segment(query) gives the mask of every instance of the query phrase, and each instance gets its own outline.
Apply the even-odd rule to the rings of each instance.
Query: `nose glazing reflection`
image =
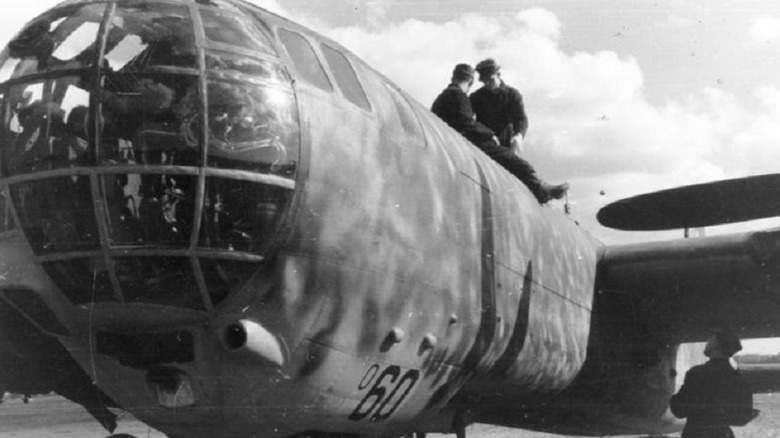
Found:
[[[0,58],[0,93],[6,115],[2,130],[2,188],[15,209],[20,224],[38,259],[66,296],[76,304],[98,301],[143,302],[209,310],[247,282],[269,250],[291,198],[298,164],[300,128],[293,90],[273,44],[255,17],[221,1],[205,5],[144,2],[140,4],[74,3],[47,13],[24,28]]]

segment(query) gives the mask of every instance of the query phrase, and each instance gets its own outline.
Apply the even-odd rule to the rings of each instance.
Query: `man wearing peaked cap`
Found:
[[[432,111],[453,128],[477,146],[485,144],[498,142],[493,131],[476,121],[467,93],[474,81],[476,71],[468,64],[457,64],[453,70],[451,82],[440,94],[435,100],[432,106]]]
[[[477,118],[482,123],[491,128],[497,134],[502,146],[513,148],[518,148],[517,143],[523,140],[528,128],[528,119],[526,114],[522,97],[518,90],[504,83],[500,76],[500,67],[494,59],[489,58],[477,63],[476,70],[479,74],[479,80],[485,85],[472,94],[470,98]]]
[[[534,169],[527,161],[520,157],[520,146],[528,126],[528,122],[520,93],[515,89],[506,85],[500,79],[500,67],[493,58],[488,58],[477,64],[476,70],[485,86],[470,96],[470,112],[475,114],[477,122],[492,132],[491,141],[479,143],[469,136],[464,134],[487,154],[527,185],[539,202],[543,204],[552,199],[561,199],[568,189],[568,184],[550,185],[538,178]]]
[[[500,67],[497,63],[493,58],[488,58],[481,61],[476,65],[475,70],[481,74],[486,75],[497,73],[500,69]]]
[[[432,105],[432,111],[437,114],[440,118],[527,185],[540,203],[547,203],[550,199],[562,196],[562,194],[557,196],[551,192],[550,187],[558,187],[548,185],[538,179],[532,166],[509,148],[502,146],[498,138],[493,130],[476,120],[472,105],[467,94],[474,81],[475,71],[469,64],[457,64],[453,70],[451,82],[447,88],[441,92]]]

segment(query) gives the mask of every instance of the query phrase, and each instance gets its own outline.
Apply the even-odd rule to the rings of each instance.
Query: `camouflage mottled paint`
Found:
[[[456,393],[475,390],[486,379],[515,394],[530,392],[553,394],[571,383],[585,362],[598,245],[574,223],[550,207],[539,206],[526,187],[429,112],[349,53],[372,107],[369,112],[351,104],[337,90],[327,93],[298,80],[294,83],[301,122],[302,155],[292,203],[274,249],[250,283],[213,311],[201,312],[158,305],[105,303],[73,307],[49,285],[35,285],[74,333],[61,341],[101,389],[144,421],[169,434],[194,437],[285,436],[307,430],[344,431],[369,436],[396,436],[446,407]],[[161,408],[146,369],[123,366],[116,357],[95,353],[96,332],[147,333],[186,329],[194,339],[195,361],[168,365],[189,378],[198,404],[192,408]],[[280,368],[244,351],[228,351],[224,341],[226,326],[242,318],[255,321],[277,336],[286,360]],[[318,52],[324,39],[292,23],[269,15],[266,23],[271,29],[286,28],[305,34]],[[500,394],[483,393],[485,399],[500,400]]]
[[[587,343],[598,245],[571,221],[550,207],[540,207],[524,186],[425,109],[411,101],[381,77],[353,58],[373,108],[371,114],[299,80],[297,88],[308,167],[305,181],[299,181],[292,231],[277,253],[280,286],[265,301],[280,322],[292,359],[283,372],[289,379],[273,390],[286,399],[310,387],[312,404],[304,411],[313,424],[303,427],[392,436],[423,413],[440,409],[459,391],[488,377],[512,392],[556,393],[568,385],[583,365]],[[375,365],[421,371],[421,377],[389,419],[379,422],[349,420],[367,394],[361,383]],[[260,386],[245,396],[259,401],[270,389]],[[387,346],[388,335],[396,328],[404,335],[399,342]],[[435,346],[424,350],[425,338],[437,340]]]

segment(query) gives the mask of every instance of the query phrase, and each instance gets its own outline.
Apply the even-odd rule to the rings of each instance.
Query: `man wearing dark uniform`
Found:
[[[475,75],[474,69],[469,64],[458,64],[454,69],[450,85],[436,98],[432,106],[432,111],[450,126],[461,134],[528,186],[539,202],[543,204],[552,199],[558,199],[563,196],[566,190],[560,191],[560,186],[551,186],[538,179],[532,166],[508,148],[501,146],[500,141],[493,130],[476,120],[467,93],[474,81]]]
[[[474,68],[467,64],[457,64],[454,69],[451,82],[447,88],[441,92],[432,105],[432,111],[454,129],[460,133],[477,146],[484,142],[499,143],[494,132],[481,123],[477,122],[470,102],[467,93],[473,83],[475,76]]]
[[[688,418],[680,438],[735,438],[729,425],[744,425],[752,419],[757,411],[753,411],[752,394],[746,382],[730,363],[728,359],[742,348],[739,339],[728,329],[714,330],[706,345],[704,354],[711,359],[704,364],[693,367],[686,373],[684,382],[679,392],[672,397],[670,403],[671,412],[678,418]]]
[[[480,75],[479,80],[484,83],[483,87],[471,94],[470,100],[478,121],[485,125],[495,132],[502,146],[512,149],[518,148],[517,144],[524,138],[528,128],[528,119],[524,107],[522,96],[518,90],[504,83],[500,78],[500,67],[491,57],[478,63],[475,69]]]

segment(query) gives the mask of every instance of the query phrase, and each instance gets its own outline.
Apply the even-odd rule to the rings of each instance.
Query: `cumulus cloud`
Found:
[[[769,17],[755,19],[750,27],[749,33],[752,40],[758,43],[766,44],[776,42],[780,36],[780,19]]]
[[[520,25],[525,27],[535,34],[544,36],[552,40],[557,40],[560,34],[561,28],[561,24],[557,17],[551,12],[545,9],[539,8],[534,8],[521,11],[517,14],[516,18]]]

